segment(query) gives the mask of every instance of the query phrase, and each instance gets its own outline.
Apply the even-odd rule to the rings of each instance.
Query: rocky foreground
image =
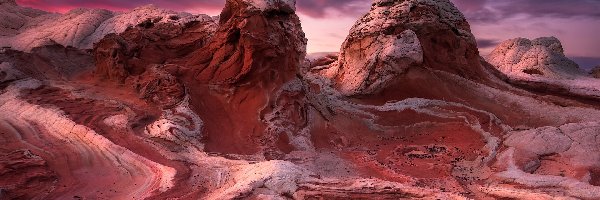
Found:
[[[504,199],[600,199],[600,81],[579,69],[576,64],[565,57],[560,41],[554,38],[516,39],[503,43],[486,59],[479,55],[474,37],[464,16],[447,0],[375,0],[370,11],[356,22],[338,54],[306,56],[306,40],[292,0],[227,0],[220,17],[173,12],[147,6],[123,13],[100,10],[78,9],[63,15],[20,7],[12,0],[2,0],[0,4],[2,29],[0,59],[0,199]]]

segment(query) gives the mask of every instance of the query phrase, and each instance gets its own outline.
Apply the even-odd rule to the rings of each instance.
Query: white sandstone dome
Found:
[[[571,78],[584,75],[577,64],[565,56],[561,42],[556,37],[543,37],[532,40],[521,38],[510,39],[497,46],[487,58],[488,62],[496,67],[501,71],[506,74],[513,77],[536,77],[559,78]]]

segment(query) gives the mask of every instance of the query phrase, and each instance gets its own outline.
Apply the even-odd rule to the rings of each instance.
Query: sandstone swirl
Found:
[[[0,36],[10,42],[0,53],[0,199],[393,199],[600,199],[600,143],[597,139],[600,131],[599,81],[582,72],[565,57],[560,42],[554,38],[516,39],[502,44],[486,61],[480,57],[468,22],[449,0],[375,0],[370,11],[355,23],[339,53],[306,56],[306,41],[293,0],[228,0],[219,18],[166,11],[151,6],[120,14],[102,10],[77,10],[61,15],[20,7],[13,1],[0,1],[1,14],[16,20],[2,22],[9,31]],[[58,19],[56,28],[43,32],[45,19]],[[38,38],[48,38],[55,41],[48,46]],[[78,28],[80,22],[92,25]]]

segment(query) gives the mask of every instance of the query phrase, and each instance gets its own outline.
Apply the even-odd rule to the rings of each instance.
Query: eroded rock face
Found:
[[[478,53],[474,38],[470,31],[469,25],[462,14],[448,1],[385,1],[374,1],[371,11],[360,19],[353,27],[341,50],[339,61],[331,65],[329,71],[333,71],[336,81],[336,85],[345,95],[370,94],[384,87],[388,82],[406,71],[409,67],[427,67],[456,73],[469,78],[476,78],[481,72],[478,68],[468,69],[463,66],[479,66]],[[457,52],[465,55],[459,57],[453,55]]]
[[[97,43],[94,48],[96,65],[96,76],[120,82],[124,82],[129,76],[135,76],[145,72],[146,68],[153,64],[164,64],[169,60],[175,58],[182,57],[205,44],[209,39],[215,28],[215,23],[210,17],[206,16],[198,21],[188,23],[187,25],[182,25],[148,22],[132,28],[121,34],[112,34],[108,35]]]
[[[422,65],[423,61],[423,51],[416,34],[411,30],[406,30],[398,36],[392,35],[373,38],[373,42],[367,46],[358,45],[352,49],[348,49],[341,54],[343,61],[341,65],[342,72],[338,76],[340,79],[339,87],[341,91],[347,94],[369,94],[386,86],[385,84],[398,75],[404,73],[409,67]],[[365,65],[372,69],[364,69]]]
[[[182,101],[185,96],[185,87],[177,79],[177,78],[167,72],[162,70],[165,66],[158,65],[154,65],[138,76],[133,77],[132,81],[136,90],[139,94],[139,98],[146,100],[166,108],[173,107]]]
[[[215,23],[212,18],[207,16],[196,21],[181,25],[148,21],[128,30],[121,34],[110,34],[95,45],[94,50],[96,65],[95,77],[101,80],[108,80],[127,85],[138,92],[140,98],[165,107],[172,107],[182,101],[185,95],[185,89],[181,82],[175,76],[183,74],[184,68],[177,64],[164,64],[173,59],[182,57],[206,44],[215,29]]]
[[[195,78],[203,83],[224,84],[238,84],[242,82],[258,81],[273,72],[280,83],[284,82],[294,76],[299,64],[303,59],[305,52],[306,40],[300,26],[299,18],[295,14],[295,1],[275,0],[271,1],[227,1],[224,9],[221,14],[219,27],[212,41],[207,48],[200,49],[187,64],[199,69]],[[251,77],[250,80],[242,80],[247,77]]]
[[[598,141],[600,105],[588,97],[599,96],[600,81],[591,77],[564,82],[571,90],[548,90],[543,94],[532,92],[479,57],[468,24],[452,4],[445,0],[374,1],[372,10],[356,23],[341,52],[305,56],[305,40],[292,0],[228,0],[219,19],[200,17],[189,23],[166,23],[150,18],[118,34],[108,34],[89,52],[56,44],[32,49],[30,53],[7,49],[0,51],[0,196],[40,199],[271,199],[491,199],[495,198],[548,199],[599,199],[600,174]],[[551,53],[562,54],[562,48],[555,40],[546,38],[531,42]],[[573,98],[585,94],[587,98]]]
[[[510,76],[523,76],[527,77],[532,76],[537,76],[553,78],[566,78],[583,75],[583,73],[575,62],[565,57],[564,51],[561,43],[556,37],[543,37],[532,40],[521,38],[512,39],[502,43],[488,56],[487,60],[501,71]]]
[[[66,47],[56,44],[45,46],[35,48],[29,53],[8,49],[1,53],[0,54],[0,61],[12,66],[27,77],[34,77],[39,79],[52,80],[62,80],[69,79],[88,70],[93,68],[93,59],[92,55],[85,51],[71,47]]]
[[[0,197],[8,199],[29,199],[47,196],[53,189],[52,185],[58,178],[54,172],[49,167],[46,161],[39,156],[34,154],[29,150],[20,149],[10,152],[0,151],[0,188],[2,188],[2,192]]]

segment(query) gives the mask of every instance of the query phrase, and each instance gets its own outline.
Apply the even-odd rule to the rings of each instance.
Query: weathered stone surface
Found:
[[[0,151],[0,187],[2,190],[0,197],[7,199],[30,199],[44,197],[53,190],[54,182],[58,179],[56,174],[51,170],[46,161],[39,156],[34,154],[29,150],[20,149],[10,152]]]
[[[129,28],[122,26],[137,17],[124,14],[108,19],[100,35],[123,28],[103,38],[88,52],[58,44],[34,48],[28,53],[6,48],[0,50],[0,198],[65,199],[446,199],[570,199],[599,199],[600,171],[599,126],[600,104],[592,98],[599,95],[600,81],[588,76],[565,78],[533,77],[537,79],[518,80],[501,72],[478,56],[475,40],[462,14],[448,0],[375,0],[369,13],[356,23],[340,52],[305,55],[306,44],[293,0],[228,0],[219,18],[199,15],[190,23],[177,17],[146,19]],[[555,38],[543,38],[528,42],[549,54],[565,54]],[[72,17],[100,14],[105,11],[75,10]],[[153,7],[144,7],[132,13],[153,13]],[[546,87],[551,83],[565,88]],[[533,91],[532,87],[540,87],[543,92]]]
[[[13,36],[19,33],[22,27],[26,26],[28,22],[33,20],[38,17],[46,15],[50,16],[51,14],[47,12],[39,10],[28,8],[18,6],[14,0],[2,0],[0,3],[0,16],[3,20],[0,21],[0,38],[2,37]],[[0,46],[8,46],[8,45],[0,39]]]
[[[487,60],[501,71],[510,76],[537,76],[553,78],[567,78],[584,74],[577,64],[565,57],[564,51],[561,43],[556,37],[544,37],[531,40],[523,38],[518,38],[509,40],[502,43],[488,56]]]
[[[303,60],[305,54],[306,40],[300,26],[300,22],[294,11],[293,1],[275,0],[271,1],[227,1],[224,9],[221,13],[219,27],[208,46],[197,51],[188,64],[198,69],[196,77],[200,82],[220,84],[238,84],[242,82],[252,82],[274,73],[278,82],[282,83],[294,76],[298,68],[299,63]]]
[[[0,62],[10,63],[14,68],[21,72],[24,76],[41,79],[60,80],[69,79],[85,71],[93,68],[93,59],[92,55],[85,51],[70,47],[66,47],[56,44],[45,46],[35,48],[29,53],[9,49],[0,54]]]
[[[188,25],[193,27],[186,27],[185,25],[163,24],[154,24],[150,22],[151,27],[138,27],[132,28],[121,34],[111,34],[101,40],[94,46],[96,65],[96,70],[95,75],[100,78],[103,78],[123,83],[128,77],[142,74],[153,64],[164,64],[170,59],[184,56],[202,45],[210,39],[210,35],[214,32],[214,23],[211,18],[205,18],[204,21],[196,22]],[[204,29],[200,32],[194,32],[198,27]],[[194,37],[182,37],[190,34],[194,33]]]
[[[559,96],[572,99],[597,101],[600,96],[600,83],[593,78],[593,73],[589,75],[579,68],[575,62],[565,57],[564,51],[560,42],[556,37],[543,37],[538,39],[530,40],[522,38],[511,39],[500,44],[487,58],[491,64],[507,76],[508,82],[514,85],[539,94]]]
[[[408,68],[415,67],[424,67],[456,73],[470,79],[478,79],[483,73],[479,67],[479,59],[474,37],[471,33],[469,25],[462,14],[448,1],[418,1],[374,1],[370,12],[361,18],[352,28],[348,37],[342,46],[338,62],[333,63],[328,70],[334,72],[336,88],[346,95],[371,94],[386,87],[390,81],[405,73]],[[464,56],[454,56],[459,54]]]

